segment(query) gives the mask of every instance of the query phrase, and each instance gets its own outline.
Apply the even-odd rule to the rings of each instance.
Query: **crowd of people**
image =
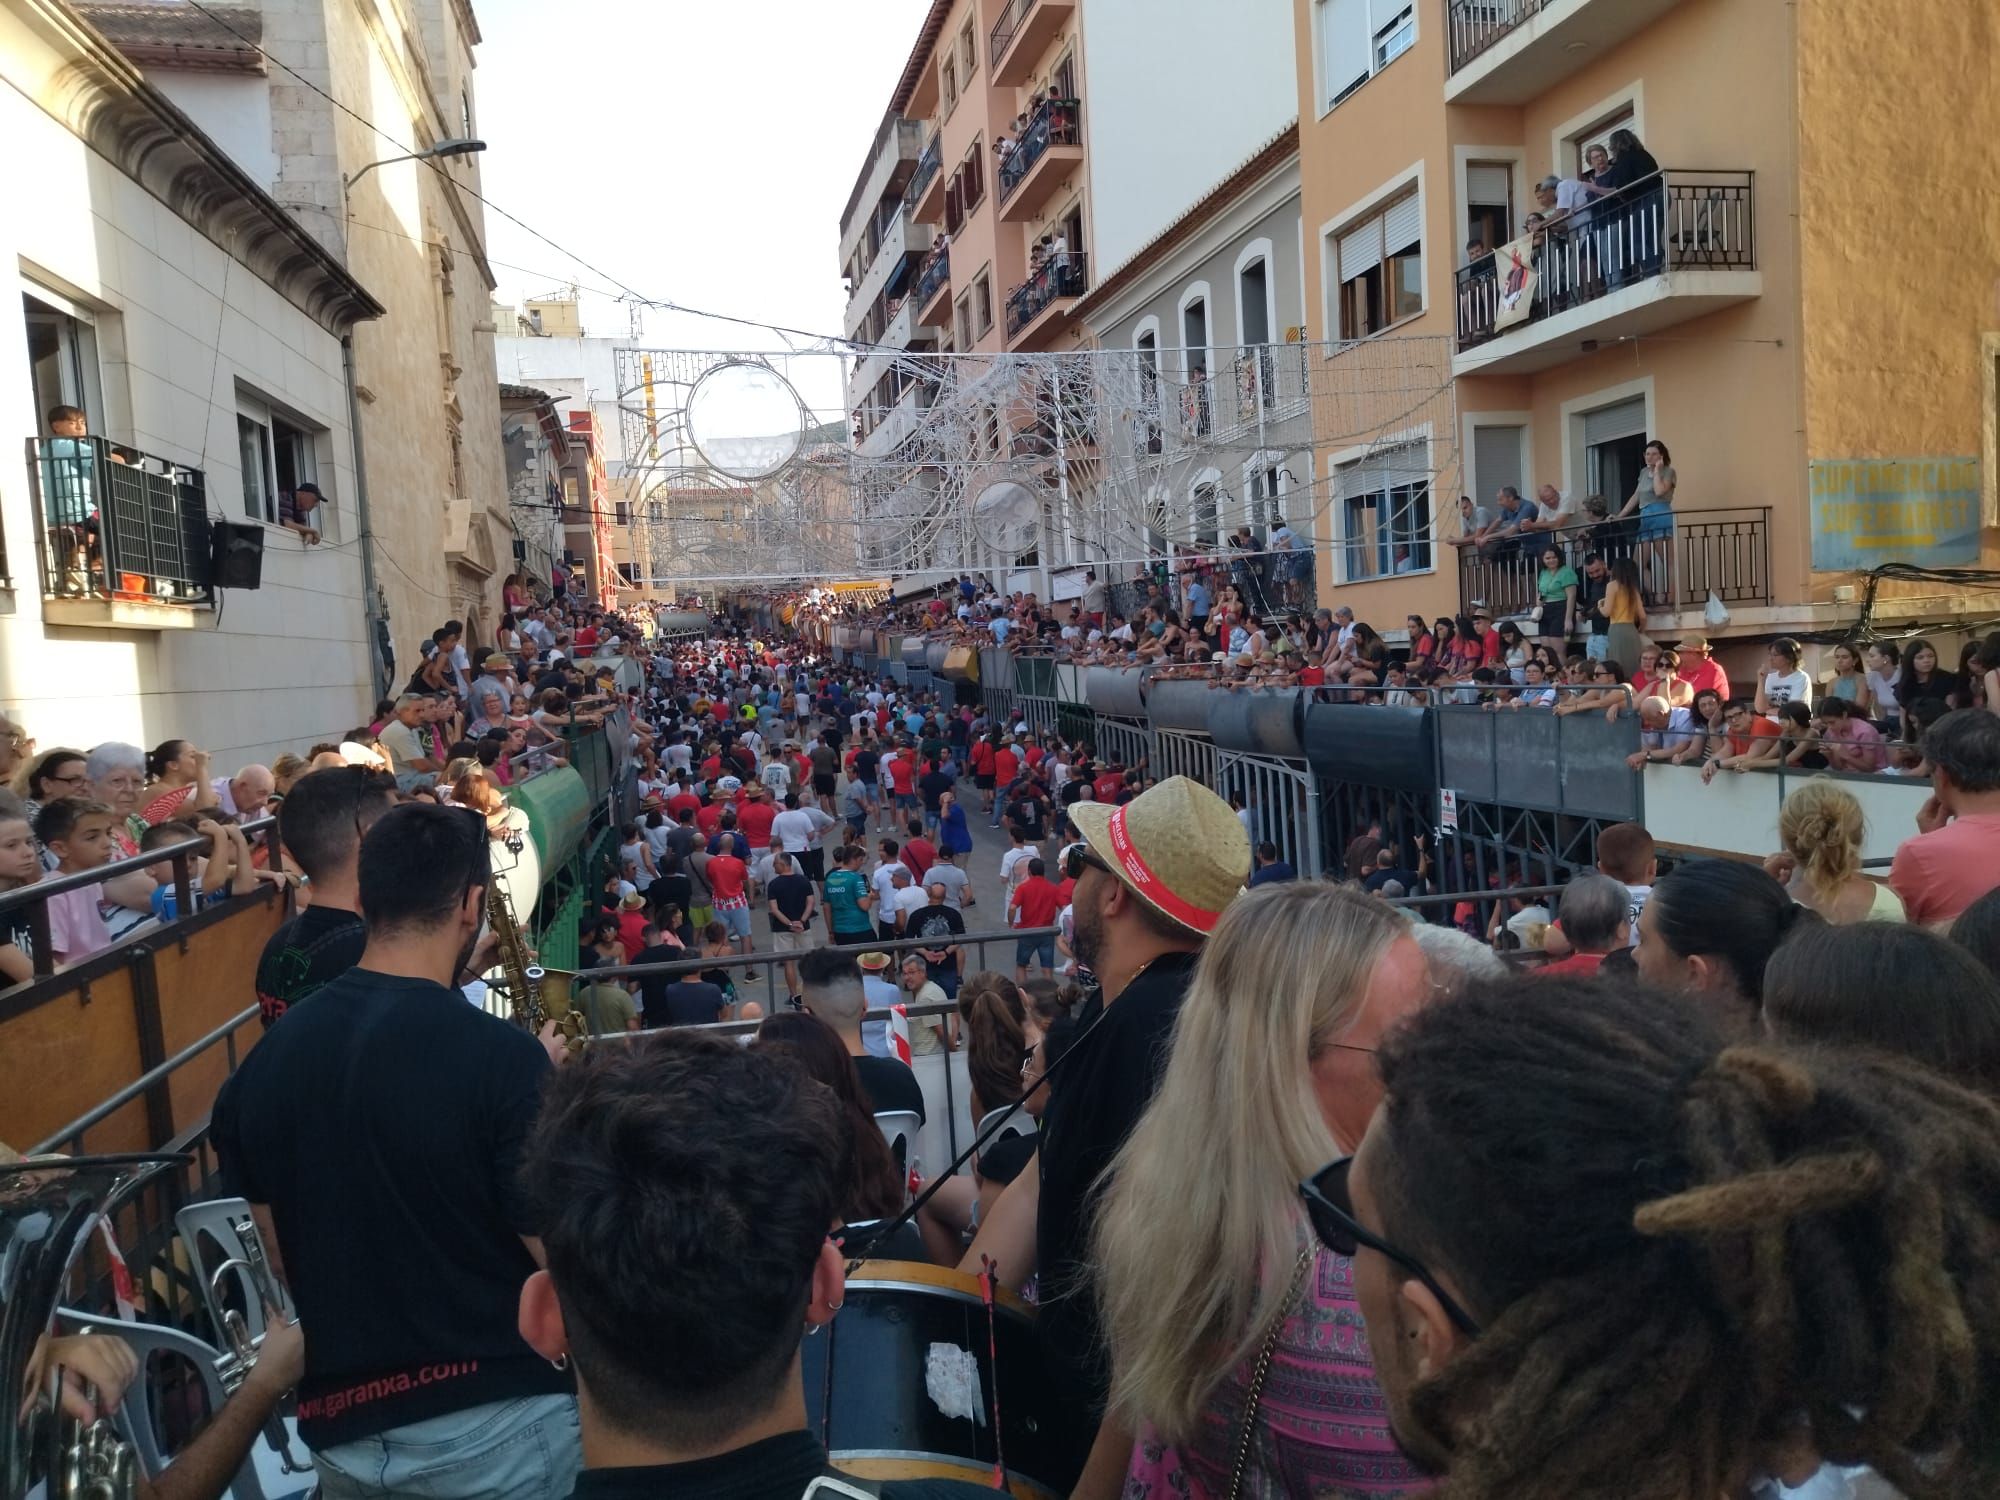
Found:
[[[552,646],[538,662],[569,717],[625,709],[640,808],[588,913],[578,995],[598,1039],[578,1049],[464,1003],[479,975],[497,828],[459,755],[341,756],[264,793],[312,902],[272,940],[269,1029],[216,1099],[210,1134],[228,1184],[251,1202],[299,1310],[298,1417],[323,1496],[801,1495],[828,1468],[802,1396],[800,1345],[839,1315],[849,1262],[863,1253],[993,1273],[1038,1302],[1036,1381],[1082,1430],[1073,1472],[1040,1476],[1088,1500],[1218,1494],[1533,1496],[1992,1495],[2000,1484],[2000,1230],[1992,1146],[2000,1123],[2000,717],[1972,706],[1921,722],[1933,794],[1883,886],[1860,872],[1860,806],[1831,779],[1795,791],[1768,866],[1695,858],[1665,871],[1645,828],[1606,829],[1597,862],[1537,912],[1502,888],[1466,903],[1496,926],[1416,920],[1392,898],[1450,878],[1369,830],[1329,880],[1299,880],[1244,808],[1189,780],[1099,763],[1084,749],[737,629],[660,647],[588,613],[572,626],[636,660],[641,685],[603,695]],[[1018,1107],[1042,1128],[994,1136],[912,1216],[907,1161],[877,1114],[924,1114],[924,1095],[881,1013],[911,1008],[908,1053],[964,1049],[976,1119]],[[222,794],[189,749],[132,778],[133,813]],[[1002,912],[971,926],[975,816],[1004,829]],[[59,865],[108,837],[106,817],[70,811],[48,844]],[[1014,970],[967,963],[967,932],[1015,926]],[[730,988],[762,964],[784,965],[787,1002],[770,1013]],[[890,1500],[948,1500],[949,1479],[885,1483]],[[726,1018],[755,1024],[748,1046],[688,1026]],[[0,841],[0,862],[41,863],[33,840]],[[1535,930],[1511,962],[1482,937]],[[229,842],[225,881],[259,878]],[[410,732],[437,750],[422,692]],[[1776,658],[1758,700],[1794,686]],[[123,1382],[94,1365],[99,1402]]]

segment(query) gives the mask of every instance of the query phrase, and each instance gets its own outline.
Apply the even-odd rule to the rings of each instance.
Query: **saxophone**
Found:
[[[528,953],[505,886],[496,878],[487,887],[487,915],[495,940],[511,1021],[537,1035],[553,1019],[573,1054],[583,1046],[584,1018],[570,1003],[567,975],[551,975],[549,971],[528,961]]]

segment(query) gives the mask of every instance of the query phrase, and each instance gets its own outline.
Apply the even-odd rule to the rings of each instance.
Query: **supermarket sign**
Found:
[[[1968,458],[1817,460],[1809,463],[1812,524],[1812,566],[1815,571],[1864,571],[1890,561],[1928,566],[1977,564],[1980,554],[1981,502],[1979,460]]]

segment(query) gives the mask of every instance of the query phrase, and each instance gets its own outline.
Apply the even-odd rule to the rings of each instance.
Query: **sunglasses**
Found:
[[[1348,1156],[1335,1161],[1302,1182],[1298,1188],[1317,1236],[1328,1249],[1352,1259],[1361,1247],[1372,1249],[1405,1270],[1436,1297],[1451,1322],[1469,1338],[1476,1338],[1480,1331],[1477,1324],[1416,1257],[1373,1234],[1355,1218],[1349,1191],[1349,1176],[1354,1157]]]
[[[1062,852],[1060,858],[1060,869],[1068,879],[1079,880],[1084,868],[1094,868],[1106,874],[1114,874],[1110,866],[1090,851],[1087,845],[1080,841],[1067,846]]]

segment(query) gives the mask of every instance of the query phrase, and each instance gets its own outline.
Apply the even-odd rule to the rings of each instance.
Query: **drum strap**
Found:
[[[1316,1243],[1310,1241],[1300,1253],[1285,1297],[1262,1345],[1253,1369],[1246,1396],[1245,1406],[1236,1442],[1230,1482],[1226,1500],[1240,1500],[1242,1485],[1253,1444],[1263,1388],[1291,1305],[1297,1298],[1316,1251]]]
[[[883,1483],[868,1481],[830,1467],[813,1481],[803,1493],[801,1500],[830,1500],[833,1496],[843,1500],[880,1500],[883,1488]]]

